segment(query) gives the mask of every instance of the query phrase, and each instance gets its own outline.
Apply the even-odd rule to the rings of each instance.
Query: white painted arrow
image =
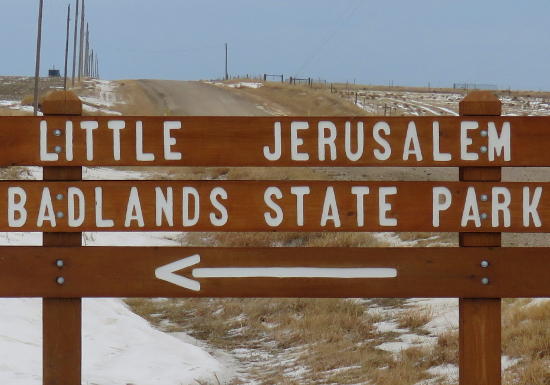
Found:
[[[329,278],[342,279],[393,278],[397,277],[397,270],[394,268],[328,268],[306,267],[222,267],[220,268],[194,268],[191,275],[195,278],[257,278],[261,277],[270,278]],[[174,274],[174,272],[200,263],[200,256],[196,254],[160,267],[155,270],[155,276],[159,279],[167,281],[181,287],[195,291],[200,291],[200,282]]]

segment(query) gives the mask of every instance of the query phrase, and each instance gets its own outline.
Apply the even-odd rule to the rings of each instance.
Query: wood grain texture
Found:
[[[265,181],[108,181],[48,182],[18,181],[14,182],[0,182],[0,222],[0,231],[39,231],[62,232],[99,231],[220,231],[398,231],[531,232],[550,232],[550,183],[421,182]],[[524,188],[528,188],[531,202],[537,187],[543,188],[536,212],[542,224],[538,228],[530,215],[527,227],[523,221],[523,204]],[[69,226],[69,190],[77,188],[82,194],[84,215],[82,225]],[[451,193],[452,201],[449,208],[440,212],[440,225],[435,227],[433,221],[433,192],[435,187],[444,187]],[[493,210],[492,193],[494,187],[505,187],[510,193],[510,227],[505,227],[503,211]],[[9,218],[21,219],[22,213],[8,210],[8,192],[11,187],[25,192],[26,219],[20,223],[9,224]],[[478,228],[475,220],[469,220],[462,226],[466,195],[470,187],[476,194],[479,214],[487,214],[486,219],[480,219]],[[157,195],[167,199],[171,190],[172,197],[172,222],[168,220],[157,201]],[[297,187],[309,188],[303,199],[303,226],[299,223],[300,210],[297,195],[292,192]],[[369,193],[360,198],[352,192],[354,187],[369,187]],[[74,218],[80,218],[80,199],[74,198]],[[397,194],[383,196],[380,192],[393,186]],[[113,221],[112,225],[102,226],[96,215]],[[385,225],[380,216],[397,220],[396,224]],[[48,220],[38,221],[41,204]],[[227,221],[215,222],[224,218],[219,204],[227,211]],[[47,197],[51,197],[53,211],[46,208]],[[95,200],[102,200],[102,209],[96,209]],[[267,218],[281,218],[280,222],[268,223]],[[380,206],[381,200],[388,205],[386,213]],[[14,202],[21,202],[21,195],[13,195]],[[196,190],[198,211],[195,210],[195,195],[190,194]],[[138,217],[138,205],[143,217],[143,224]],[[54,220],[52,212],[64,214]],[[363,212],[364,224],[360,221],[358,213]],[[358,210],[358,204],[363,201],[363,210]],[[493,227],[492,217],[499,218]],[[487,195],[487,200],[483,201],[481,195]],[[227,198],[222,198],[221,190]],[[135,199],[130,203],[131,195]],[[193,223],[196,214],[198,219]]]
[[[52,298],[43,298],[42,304],[43,312],[43,385],[66,385],[81,384],[82,330],[82,307],[80,298],[67,298],[63,295],[59,295]],[[65,91],[55,91],[44,99],[42,110],[45,115],[52,114],[59,114],[80,115],[82,111],[82,103],[74,93]],[[43,250],[47,250],[48,246],[77,247],[81,245],[81,232],[65,233],[61,232],[53,233],[43,232]],[[82,181],[82,167],[43,167],[43,180],[68,181]],[[17,280],[26,273],[20,272],[13,277]],[[51,279],[53,284],[61,274]]]
[[[501,299],[496,297],[507,297],[502,295],[487,295],[485,299],[459,298],[459,379],[460,385],[500,385],[502,381],[501,364]],[[461,116],[492,115],[501,115],[502,102],[492,93],[487,91],[475,91],[468,94],[459,104],[459,111]],[[489,181],[496,182],[501,180],[501,167],[460,167],[459,172],[460,181],[470,182],[475,181]],[[470,251],[471,247],[480,246],[496,247],[497,251],[501,244],[500,233],[459,233],[459,244]],[[504,261],[498,258],[498,264]]]
[[[550,166],[550,152],[546,149],[550,138],[550,117],[500,117],[496,116],[448,117],[82,117],[54,116],[50,117],[0,117],[0,142],[3,146],[0,156],[0,166],[18,165],[65,166],[205,166],[224,167],[237,166],[278,167],[341,166],[352,167],[375,166],[448,166]],[[503,153],[493,151],[490,143],[496,144],[495,138],[500,136],[505,122],[510,124],[510,161],[504,160]],[[40,125],[42,121],[47,124],[45,151],[53,154],[56,146],[61,147],[57,161],[40,160]],[[264,147],[268,146],[269,152],[274,150],[274,127],[277,122],[281,124],[281,155],[275,160],[268,160],[264,154]],[[73,159],[67,160],[67,121],[72,124]],[[334,123],[334,158],[330,146],[318,138],[331,138],[331,132],[322,122]],[[181,128],[167,131],[166,138],[173,138],[173,144],[165,141],[164,122],[176,122]],[[115,133],[120,134],[120,160],[115,158]],[[438,139],[439,153],[451,155],[451,160],[435,156],[434,138]],[[87,130],[81,128],[83,120],[97,125],[87,138]],[[473,129],[464,131],[460,128],[464,121],[474,125]],[[137,142],[142,143],[141,152],[148,155],[139,161]],[[181,154],[181,159],[169,159],[166,151]],[[109,123],[122,124],[125,128],[118,130],[108,128]],[[418,156],[414,153],[413,132],[418,139]],[[462,160],[464,152],[473,154],[476,160]],[[305,125],[306,129],[291,129],[293,122]],[[349,122],[348,148],[346,153],[346,126]],[[493,123],[495,135],[492,142],[489,127]],[[439,135],[434,136],[434,123],[439,126]],[[136,128],[139,121],[142,128],[142,136]],[[92,153],[88,154],[86,144],[91,144]],[[362,141],[357,133],[361,124]],[[385,157],[375,156],[377,152],[385,153]],[[293,158],[292,151],[302,155]],[[60,130],[59,136],[54,135],[54,130]],[[385,144],[391,152],[386,153]],[[489,157],[495,153],[494,161]],[[407,139],[409,128],[411,136]]]
[[[550,297],[550,281],[548,277],[549,250],[545,248],[469,248],[465,251],[461,248],[206,248],[168,247],[0,247],[0,297],[30,296],[55,297],[257,297],[465,297],[473,298],[494,297]],[[278,267],[361,268],[393,268],[397,270],[397,278],[198,278],[193,278],[193,268],[219,268]],[[200,255],[200,263],[174,273],[199,281],[201,285],[201,292],[194,292],[156,278],[155,269],[193,255]],[[56,277],[65,277],[64,285],[57,284]],[[58,259],[63,261],[63,268],[56,265]],[[488,267],[482,267],[481,261],[488,261]],[[482,278],[489,278],[489,284],[483,284]]]

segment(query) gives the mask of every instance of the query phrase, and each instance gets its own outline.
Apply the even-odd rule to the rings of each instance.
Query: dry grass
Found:
[[[264,105],[269,111],[273,111],[280,114],[300,116],[365,116],[365,111],[341,98],[337,95],[331,94],[329,89],[315,89],[307,86],[278,83],[266,82],[263,87],[257,88],[239,88],[234,90],[253,99],[258,103]]]
[[[522,299],[518,300],[506,300],[503,309],[503,350],[506,355],[522,360],[509,369],[505,376],[505,384],[534,385],[550,385],[550,301],[532,304],[530,299]]]
[[[132,299],[127,301],[137,313],[147,318],[156,326],[166,331],[184,331],[212,346],[240,356],[247,372],[246,380],[235,380],[234,385],[254,381],[264,384],[352,384],[370,379],[377,384],[396,384],[411,385],[429,377],[425,371],[435,361],[429,357],[430,349],[412,347],[396,355],[374,348],[379,344],[395,338],[393,333],[380,333],[374,325],[382,317],[368,311],[368,305],[354,301],[334,299],[284,299],[280,300],[266,299],[241,300],[237,299],[201,299],[154,301],[138,299]],[[291,376],[299,370],[299,376]]]
[[[413,307],[406,309],[397,316],[397,321],[399,328],[407,328],[418,334],[421,333],[420,328],[421,328],[433,319],[433,313],[430,308],[422,307]]]

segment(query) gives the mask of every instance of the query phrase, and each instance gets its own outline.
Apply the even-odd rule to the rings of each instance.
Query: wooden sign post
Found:
[[[477,299],[459,298],[459,379],[461,385],[473,384],[480,385],[501,385],[501,299]],[[477,116],[481,115],[492,116],[497,116],[501,114],[501,103],[495,95],[487,91],[473,91],[460,102],[459,111],[461,116]],[[482,181],[501,182],[501,167],[460,167],[459,172],[460,181],[469,182],[477,182]],[[460,232],[459,237],[460,247],[501,247],[501,233],[476,233]],[[491,264],[484,269],[492,269]]]
[[[81,298],[43,298],[43,385],[58,385],[81,384],[82,337],[81,308]],[[59,115],[70,116],[80,116],[82,112],[82,104],[78,97],[70,91],[57,91],[45,98],[41,109],[45,116]],[[52,247],[81,247],[82,232],[43,232],[43,246]],[[82,167],[76,166],[66,166],[64,167],[43,167],[43,181],[82,181]],[[59,259],[59,264],[51,264],[51,269],[56,269],[59,273],[55,280],[58,285],[63,284],[63,260]],[[59,217],[65,215],[63,211],[59,211],[54,214]]]
[[[501,232],[550,232],[550,183],[524,182],[501,182],[501,166],[550,166],[550,117],[502,117],[499,99],[486,92],[472,92],[460,104],[460,117],[82,117],[80,101],[73,95],[60,92],[44,102],[44,117],[0,117],[0,165],[43,165],[44,181],[0,181],[0,231],[34,231],[43,233],[43,247],[0,247],[0,297],[43,297],[44,385],[75,385],[81,382],[81,297],[449,297],[460,298],[460,385],[501,385],[501,297],[550,297],[549,248],[501,248]],[[341,232],[459,232],[460,248],[256,248],[82,247],[82,231]],[[162,166],[237,167],[388,166],[459,167],[461,181],[328,181],[270,180],[82,181],[82,166]]]

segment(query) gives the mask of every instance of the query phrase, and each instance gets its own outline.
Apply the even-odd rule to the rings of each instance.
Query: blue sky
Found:
[[[377,0],[233,0],[229,1],[199,0],[87,0],[87,13],[93,45],[100,55],[102,77],[109,79],[139,78],[188,79],[208,79],[222,76],[224,69],[224,42],[229,44],[229,74],[272,73],[326,79],[330,81],[354,81],[367,84],[389,84],[448,86],[455,82],[494,84],[500,87],[550,90],[550,2],[543,0],[523,2],[504,0]],[[0,40],[3,52],[0,63],[0,75],[31,75],[34,71],[35,37],[38,0],[0,0]],[[53,64],[62,69],[65,37],[65,19],[67,0],[45,0],[42,74]]]

